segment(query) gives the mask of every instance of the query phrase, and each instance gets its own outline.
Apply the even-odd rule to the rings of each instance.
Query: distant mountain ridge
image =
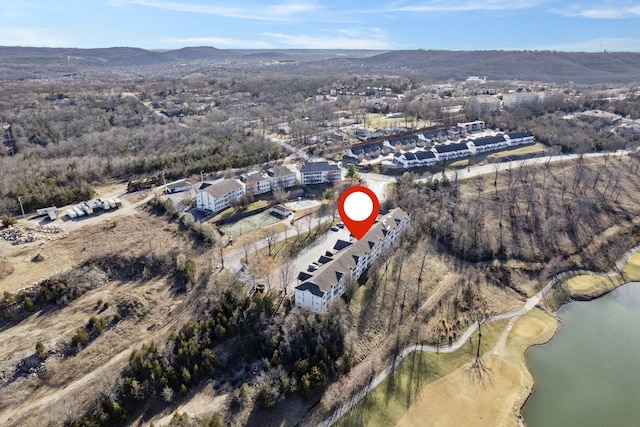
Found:
[[[367,50],[263,49],[230,50],[204,46],[162,51],[147,50],[139,48],[121,47],[88,49],[60,48],[0,47],[0,80],[37,78],[52,75],[85,74],[110,72],[134,76],[157,75],[185,75],[195,70],[215,66],[258,70],[262,73],[285,74],[321,74],[331,72],[413,75],[440,81],[451,79],[461,81],[472,75],[487,76],[489,80],[517,80],[583,84],[640,82],[640,53],[629,52],[593,53],[542,51],[474,51],[406,50],[389,51]]]
[[[416,51],[392,51],[362,60],[363,65],[371,67],[396,68],[405,67],[416,72],[421,72],[436,80],[445,80],[451,78],[455,80],[463,80],[472,75],[485,76],[493,80],[517,79],[549,81],[565,83],[571,81],[578,83],[621,82],[640,82],[640,53],[630,52],[593,53],[579,52],[535,51],[454,51],[418,50]]]

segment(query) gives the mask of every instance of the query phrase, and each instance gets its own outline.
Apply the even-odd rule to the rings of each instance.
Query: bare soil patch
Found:
[[[87,225],[70,232],[66,236],[56,240],[47,242],[41,241],[19,245],[13,245],[5,241],[0,241],[0,251],[7,255],[4,262],[12,264],[13,272],[0,280],[0,292],[8,291],[13,292],[58,273],[80,265],[90,259],[97,258],[110,253],[123,253],[131,255],[152,252],[156,249],[182,247],[188,248],[191,244],[179,238],[179,233],[176,225],[168,224],[165,219],[139,212],[133,215],[117,218],[115,217],[101,223]],[[41,262],[35,263],[31,261],[39,254],[44,258]]]
[[[416,399],[396,425],[402,427],[427,425],[442,426],[460,425],[477,427],[484,426],[519,426],[520,410],[533,386],[533,380],[524,361],[524,351],[530,346],[548,341],[556,330],[556,320],[537,308],[516,320],[508,335],[505,349],[497,354],[493,352],[488,353],[483,359],[486,370],[482,378],[478,377],[468,364],[439,379],[424,386]]]
[[[8,261],[0,260],[0,280],[4,279],[10,275],[14,272],[14,268],[12,264]]]
[[[173,278],[160,277],[149,280],[113,281],[88,292],[64,306],[52,306],[0,331],[0,391],[4,397],[0,402],[0,426],[27,426],[32,419],[40,419],[45,426],[50,421],[58,422],[71,416],[82,414],[101,393],[111,388],[128,362],[128,358],[132,350],[149,341],[164,342],[168,334],[193,317],[202,307],[206,285],[201,279],[189,293],[182,293],[177,289]],[[44,244],[21,245],[13,250],[3,265],[6,271],[15,270],[0,281],[0,290],[14,291],[35,282],[45,279],[62,270],[75,268],[89,260],[103,259],[115,255],[135,257],[146,254],[162,255],[182,253],[195,260],[200,277],[207,268],[206,252],[180,233],[176,224],[167,223],[165,219],[140,212],[128,217],[89,226],[69,233],[67,237]],[[107,328],[84,348],[77,352],[70,344],[76,329],[85,326],[92,315],[109,320]],[[39,340],[44,344],[47,360],[31,374],[15,376],[18,366],[35,355],[35,345]],[[118,322],[112,320],[116,313],[129,306],[134,308]],[[32,259],[39,253],[43,259],[35,264]]]

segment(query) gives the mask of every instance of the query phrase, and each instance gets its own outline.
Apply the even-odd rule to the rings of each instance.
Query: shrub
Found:
[[[43,343],[40,341],[39,340],[36,344],[36,355],[41,362],[45,360],[46,358],[46,354]]]
[[[17,220],[15,217],[9,216],[7,216],[3,218],[2,223],[4,227],[8,227],[17,224]]]
[[[3,293],[5,303],[8,304],[12,304],[14,301],[14,295],[11,293],[7,291],[4,291],[4,295]]]
[[[190,259],[188,259],[185,264],[185,269],[184,273],[185,277],[185,282],[188,283],[195,283],[196,265],[194,261]]]
[[[36,309],[35,308],[33,301],[30,298],[25,296],[23,301],[23,305],[24,309],[28,312],[32,312]]]
[[[101,318],[94,316],[92,316],[89,320],[88,324],[87,325],[90,331],[99,335],[104,330],[108,323],[108,322],[105,318]]]
[[[257,395],[256,400],[257,404],[265,408],[270,408],[276,405],[276,394],[270,384],[265,383],[261,386]]]
[[[323,193],[323,198],[327,200],[333,200],[335,196],[335,190],[332,188],[327,188]]]
[[[76,334],[73,336],[72,340],[72,344],[75,346],[86,346],[89,342],[89,335],[88,331],[84,328],[81,327],[76,330]]]
[[[195,222],[195,220],[194,216],[190,213],[186,213],[182,218],[182,224],[185,228],[189,229],[193,227]]]

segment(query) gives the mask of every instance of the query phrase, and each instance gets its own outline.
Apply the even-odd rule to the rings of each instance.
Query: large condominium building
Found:
[[[360,276],[380,254],[391,246],[410,222],[410,215],[399,208],[389,211],[381,212],[377,221],[363,238],[353,243],[340,240],[334,245],[332,256],[324,256],[320,258],[320,267],[312,274],[303,273],[298,277],[303,282],[295,288],[295,305],[318,313],[324,312],[334,300],[342,295],[353,280],[357,280]]]
[[[232,200],[238,200],[243,196],[244,190],[244,186],[238,180],[232,179],[221,179],[212,183],[207,182],[202,183],[196,195],[196,207],[199,209],[212,212],[217,212],[229,206]]]
[[[301,176],[301,184],[304,185],[328,183],[340,181],[342,177],[342,173],[340,168],[337,164],[324,161],[317,162],[310,162],[303,164],[300,170]]]

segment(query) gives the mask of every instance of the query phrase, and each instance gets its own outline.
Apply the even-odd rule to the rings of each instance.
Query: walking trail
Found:
[[[418,351],[437,353],[452,353],[460,349],[478,328],[478,322],[474,322],[455,343],[448,347],[437,347],[418,344],[407,347],[400,352],[389,365],[364,388],[355,395],[344,405],[337,410],[328,418],[318,425],[321,427],[329,427],[339,420],[342,416],[350,410],[395,370],[402,360],[412,353]],[[626,252],[617,263],[614,271],[607,273],[601,273],[584,270],[571,270],[558,274],[552,279],[538,292],[534,296],[530,297],[520,309],[507,313],[488,317],[481,323],[510,319],[507,329],[511,329],[517,318],[536,307],[547,292],[565,278],[577,275],[588,274],[593,274],[603,277],[610,277],[620,274],[622,267],[633,254],[640,249],[639,245]],[[502,334],[493,352],[498,352],[502,350],[506,342],[506,334]]]

